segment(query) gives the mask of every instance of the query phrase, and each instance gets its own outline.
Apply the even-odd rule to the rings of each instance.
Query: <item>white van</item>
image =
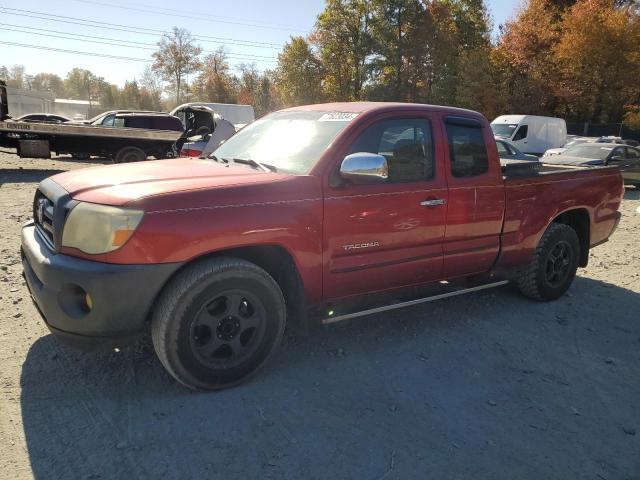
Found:
[[[496,118],[491,124],[491,127],[495,136],[501,138],[507,139],[524,153],[542,156],[547,149],[563,147],[567,141],[567,134],[566,123],[564,119],[540,116],[522,115],[504,115]]]

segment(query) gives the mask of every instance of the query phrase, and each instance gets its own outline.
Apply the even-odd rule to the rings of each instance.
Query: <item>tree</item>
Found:
[[[563,94],[558,88],[557,80],[559,75],[553,52],[562,35],[562,9],[552,0],[530,0],[526,6],[514,20],[507,22],[503,29],[503,33],[492,54],[492,60],[500,77],[498,84],[502,84],[501,94],[508,99],[506,111],[511,113],[548,114],[559,109]]]
[[[402,100],[413,100],[413,95],[409,93],[412,68],[424,60],[426,43],[424,38],[417,38],[417,26],[422,23],[424,11],[422,4],[416,0],[372,0],[372,9],[371,28],[372,48],[374,55],[372,63],[372,71],[377,82],[384,85],[385,99]]]
[[[201,72],[195,81],[193,87],[193,91],[199,99],[205,99],[210,102],[223,103],[234,103],[236,99],[236,95],[234,89],[234,81],[230,72],[230,68],[227,59],[227,54],[224,47],[220,47],[213,53],[205,56]]]
[[[120,95],[123,108],[130,109],[140,109],[141,96],[137,81],[135,79],[132,81],[126,81]]]
[[[24,65],[13,65],[7,72],[7,85],[12,87],[19,88],[26,88],[25,79],[26,71]]]
[[[144,108],[146,109],[159,111],[162,110],[162,94],[163,90],[161,81],[157,74],[148,66],[147,66],[143,72],[140,82],[141,88],[141,93],[142,97],[141,102],[145,105]]]
[[[92,102],[99,93],[101,83],[105,80],[97,77],[90,71],[85,69],[73,68],[67,75],[64,81],[64,87],[70,98],[74,99],[89,100],[89,110],[92,110]]]
[[[154,61],[152,67],[152,69],[160,74],[164,80],[171,83],[174,89],[176,98],[176,104],[180,103],[181,94],[188,86],[184,84],[184,78],[190,74],[198,71],[201,67],[201,63],[199,59],[202,50],[199,46],[195,45],[192,35],[185,29],[174,27],[170,34],[164,34],[158,44],[158,51],[153,54]]]
[[[323,84],[325,93],[330,100],[342,101],[349,100],[360,100],[363,96],[363,90],[367,77],[367,60],[372,52],[372,41],[370,28],[371,18],[371,6],[369,0],[328,0],[325,9],[318,17],[315,30],[310,38],[319,50],[324,71]]]
[[[289,40],[284,46],[278,57],[278,65],[274,74],[275,83],[284,103],[291,106],[318,103],[323,100],[322,81],[322,70],[319,58],[314,54],[308,41],[300,35]]]
[[[53,93],[57,98],[64,98],[66,94],[63,80],[57,75],[49,73],[38,73],[33,77],[32,84],[32,88],[35,90],[45,91]]]
[[[591,0],[578,2],[563,14],[562,29],[562,36],[554,48],[554,53],[560,74],[558,81],[565,95],[569,115],[577,119],[610,123],[621,121],[625,113],[625,106],[630,105],[639,100],[640,88],[637,80],[640,74],[640,21],[628,9],[616,8],[616,3],[612,0]]]

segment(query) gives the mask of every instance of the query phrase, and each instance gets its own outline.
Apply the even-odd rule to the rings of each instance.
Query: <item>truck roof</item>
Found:
[[[405,110],[407,111],[419,109],[423,109],[426,111],[435,111],[456,114],[463,114],[475,116],[481,116],[478,112],[470,110],[453,107],[414,103],[388,102],[337,102],[333,103],[328,103],[298,106],[282,110],[283,111],[333,111],[351,113],[368,113],[391,110]]]

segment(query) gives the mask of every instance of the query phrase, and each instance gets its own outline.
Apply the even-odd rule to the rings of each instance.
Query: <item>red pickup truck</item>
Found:
[[[273,353],[281,340],[286,322],[296,323],[322,314],[325,323],[514,281],[525,295],[537,300],[556,300],[570,287],[578,266],[587,266],[589,249],[606,241],[619,223],[623,181],[616,167],[579,168],[544,166],[538,171],[510,173],[501,166],[492,132],[484,116],[468,110],[424,105],[383,103],[340,103],[297,107],[273,113],[239,131],[206,159],[178,159],[91,168],[66,172],[42,181],[34,197],[34,221],[22,229],[23,270],[36,305],[53,333],[74,343],[115,345],[150,328],[153,345],[163,365],[178,380],[191,388],[214,389],[234,385],[257,371]],[[407,296],[430,289],[430,294],[416,300]]]

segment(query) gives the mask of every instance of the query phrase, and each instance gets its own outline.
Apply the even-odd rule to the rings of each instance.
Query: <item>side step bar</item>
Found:
[[[330,324],[350,319],[374,314],[420,304],[460,295],[498,287],[508,284],[510,282],[506,280],[496,282],[449,292],[417,299],[384,306],[360,311],[326,318],[322,320],[321,324]]]

